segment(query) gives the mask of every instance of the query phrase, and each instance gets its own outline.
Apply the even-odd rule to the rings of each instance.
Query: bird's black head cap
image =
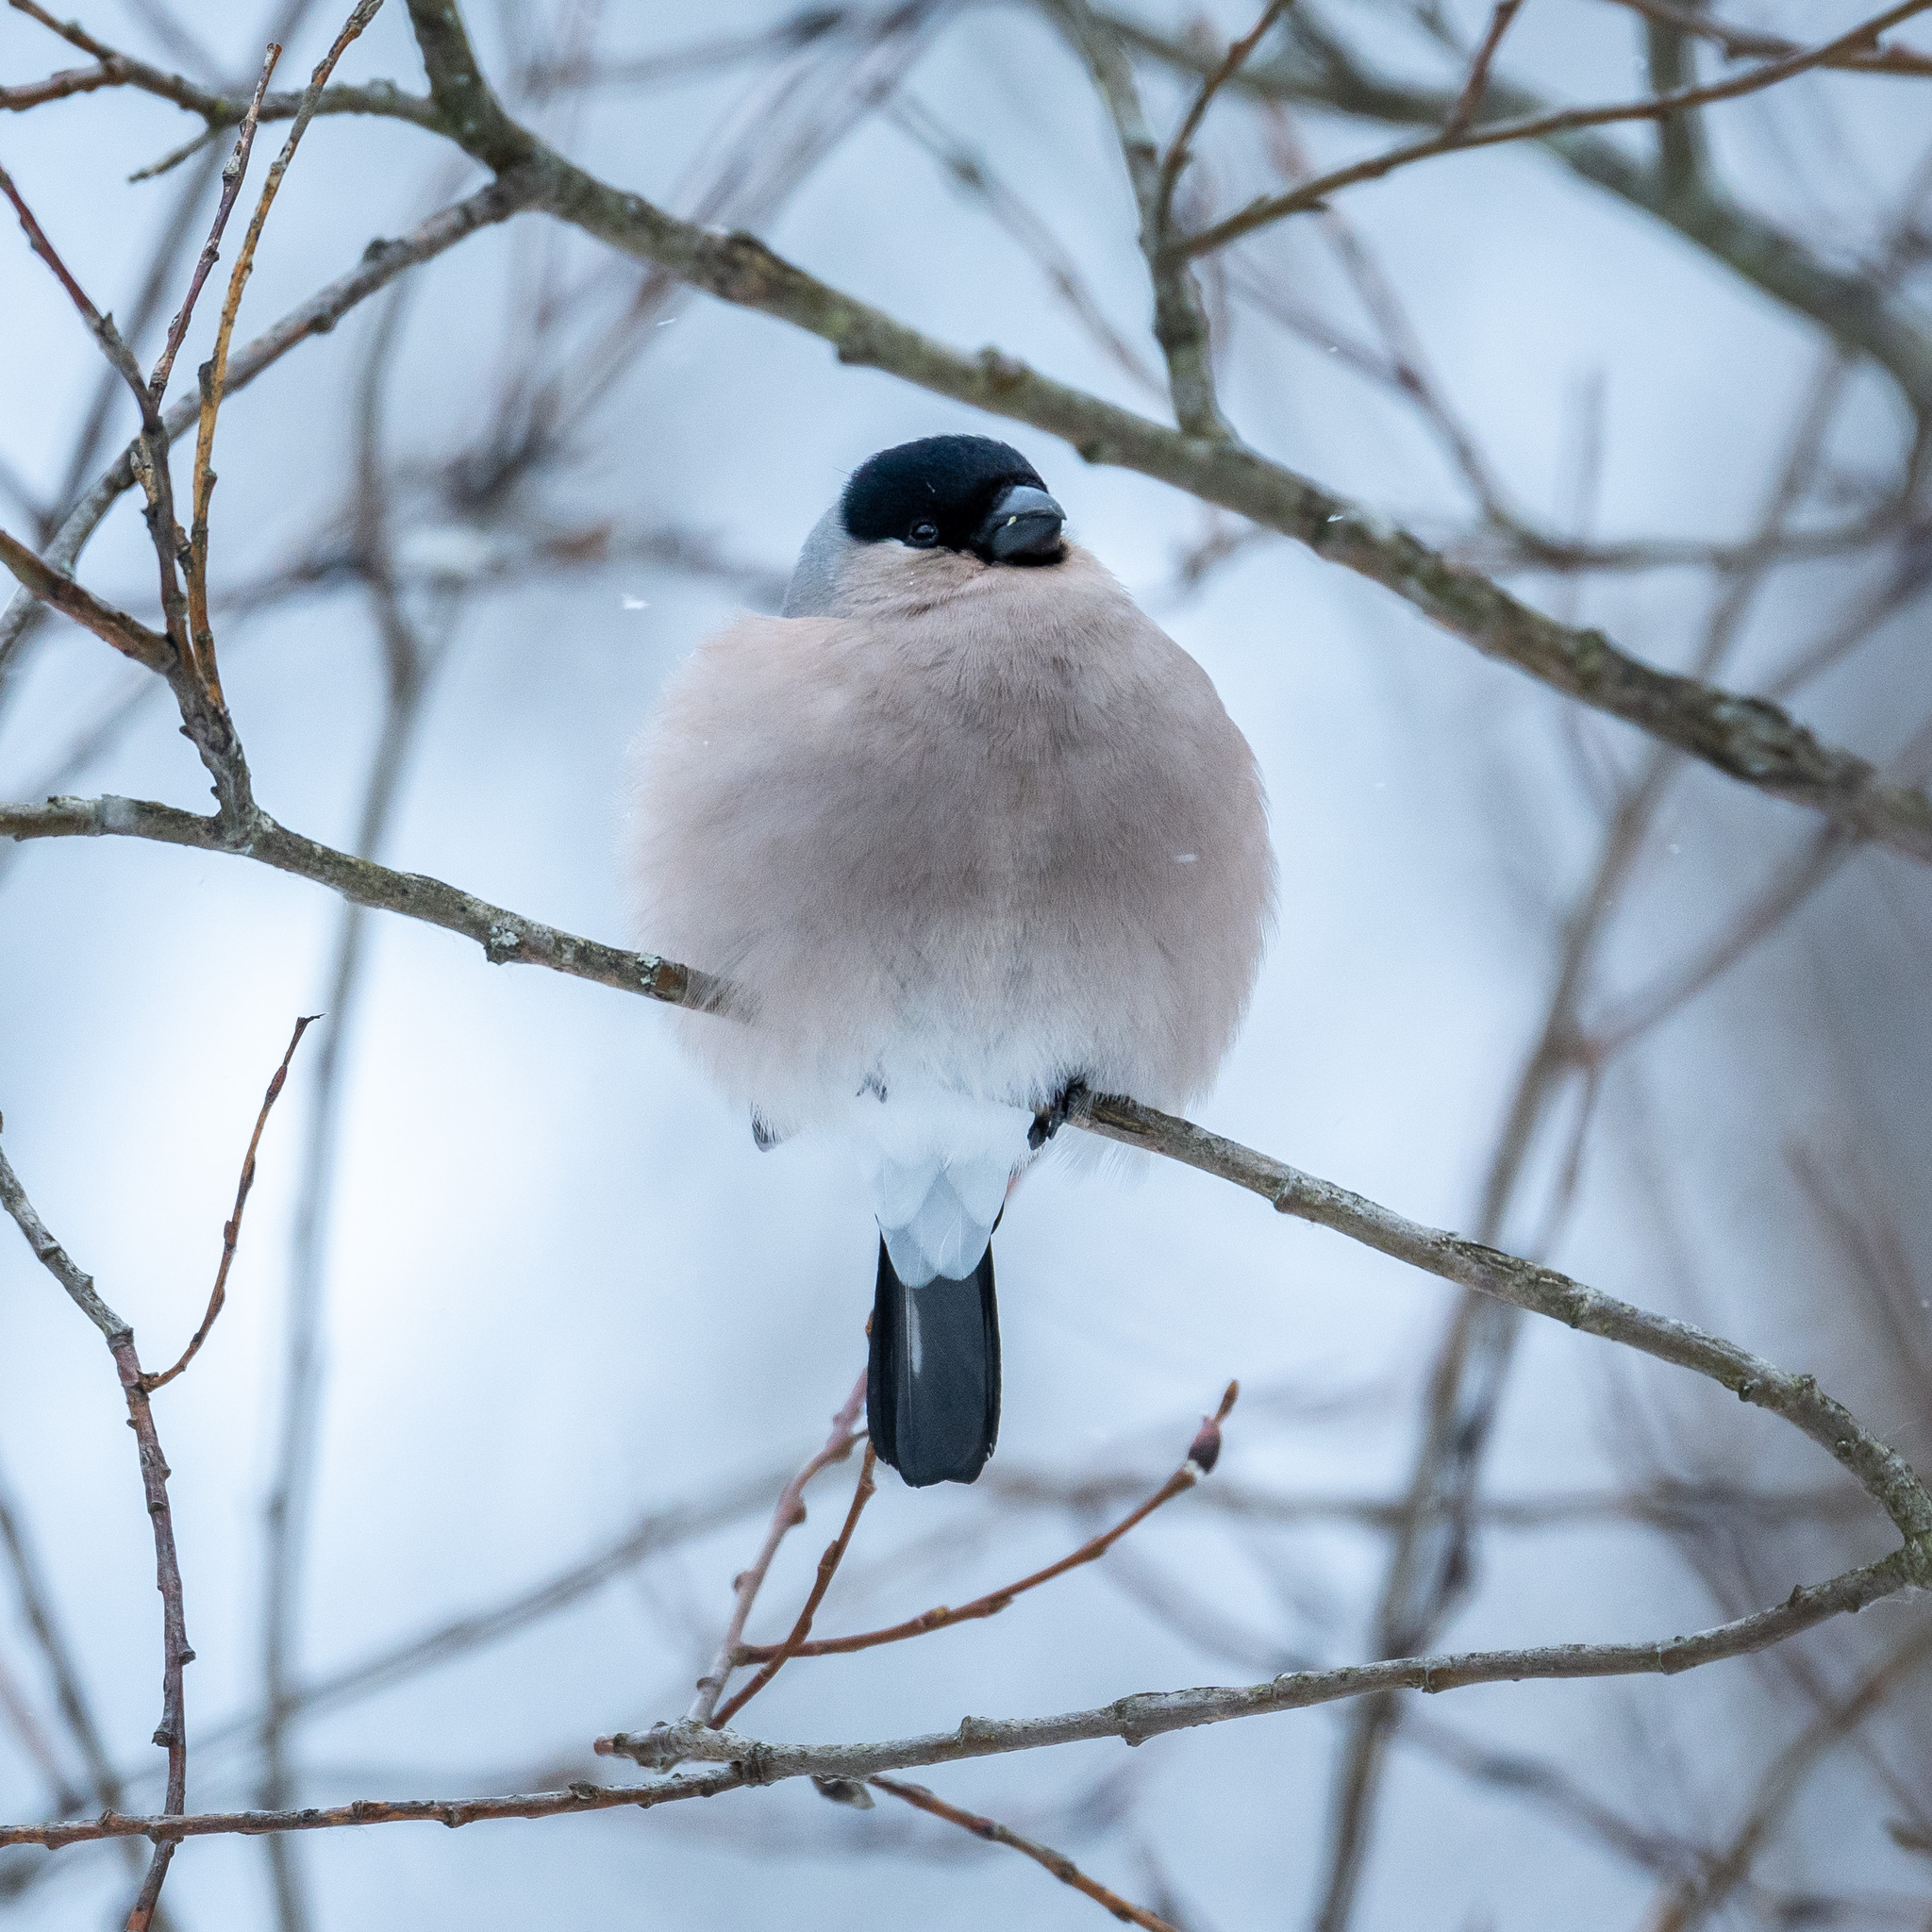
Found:
[[[942,548],[975,554],[988,563],[1056,563],[1065,555],[1058,532],[1064,516],[1031,464],[1012,446],[986,437],[953,434],[924,438],[874,455],[852,474],[840,503],[846,532],[859,542],[897,541],[915,548]]]

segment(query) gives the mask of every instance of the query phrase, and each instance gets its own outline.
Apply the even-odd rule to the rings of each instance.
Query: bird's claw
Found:
[[[1028,1133],[1029,1150],[1038,1151],[1066,1124],[1074,1108],[1088,1091],[1084,1079],[1076,1076],[1069,1081],[1057,1092],[1043,1108],[1036,1109],[1034,1122]]]

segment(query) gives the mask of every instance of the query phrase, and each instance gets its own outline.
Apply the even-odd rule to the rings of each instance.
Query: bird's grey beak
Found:
[[[975,535],[974,546],[996,561],[1042,560],[1058,555],[1065,514],[1058,503],[1043,490],[1030,486],[1013,486],[1003,492]]]

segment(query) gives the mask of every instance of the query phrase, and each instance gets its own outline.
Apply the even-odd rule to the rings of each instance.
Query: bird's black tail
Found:
[[[941,1277],[910,1290],[898,1277],[882,1239],[870,1341],[867,1392],[869,1430],[878,1455],[912,1487],[975,1480],[996,1442],[1000,1410],[1000,1348],[991,1246],[969,1277]]]

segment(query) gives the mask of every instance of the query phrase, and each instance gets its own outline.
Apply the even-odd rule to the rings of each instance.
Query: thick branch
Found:
[[[1794,1591],[1785,1604],[1692,1635],[1628,1643],[1577,1644],[1447,1655],[1287,1674],[1261,1684],[1136,1694],[1095,1708],[1050,1717],[992,1721],[968,1717],[955,1730],[879,1742],[808,1746],[769,1744],[685,1724],[598,1740],[599,1753],[625,1757],[649,1768],[674,1757],[734,1764],[755,1784],[806,1775],[864,1779],[881,1772],[1115,1737],[1135,1745],[1169,1732],[1396,1690],[1441,1691],[1477,1684],[1674,1674],[1770,1647],[1837,1615],[1852,1613],[1908,1587],[1927,1570],[1923,1556],[1901,1549],[1881,1561]]]
[[[1727,1341],[1609,1297],[1557,1273],[1476,1241],[1415,1224],[1369,1200],[1179,1119],[1125,1098],[1081,1093],[1068,1118],[1090,1131],[1163,1155],[1261,1194],[1280,1211],[1324,1226],[1440,1277],[1704,1374],[1745,1400],[1785,1418],[1837,1457],[1912,1541],[1932,1535],[1932,1502],[1908,1464],[1805,1374],[1791,1374]],[[232,840],[218,821],[153,803],[110,797],[0,808],[0,837],[129,836],[244,856],[327,886],[358,903],[398,912],[475,939],[493,963],[531,963],[673,1004],[712,1011],[727,1010],[730,988],[711,975],[651,954],[630,953],[532,922],[433,878],[393,871],[310,841],[260,815],[243,839]]]
[[[1245,448],[1189,437],[1056,382],[992,350],[966,358],[805,274],[747,235],[718,236],[600,182],[533,141],[533,155],[509,175],[525,206],[538,206],[728,302],[759,310],[823,337],[847,363],[879,368],[932,391],[1064,437],[1089,461],[1136,469],[1303,542],[1318,554],[1393,591],[1440,625],[1560,691],[1629,723],[1758,789],[1821,811],[1851,831],[1932,863],[1932,798],[1885,781],[1866,759],[1822,742],[1775,706],[1654,668],[1620,651],[1602,633],[1558,623],[1367,510]]]
[[[1677,1673],[1767,1647],[1838,1614],[1853,1612],[1911,1585],[1920,1567],[1904,1549],[1880,1561],[1793,1593],[1786,1604],[1709,1630],[1657,1641],[1469,1653],[1288,1674],[1254,1686],[1141,1693],[1097,1708],[1043,1718],[994,1721],[967,1717],[956,1730],[868,1744],[771,1745],[691,1722],[600,1739],[599,1752],[646,1764],[691,1757],[725,1766],[716,1774],[670,1777],[627,1790],[579,1783],[567,1791],[450,1801],[363,1801],[330,1808],[132,1818],[108,1814],[91,1820],[0,1826],[0,1845],[33,1844],[53,1848],[117,1837],[143,1836],[169,1841],[193,1837],[325,1829],[381,1823],[433,1822],[451,1826],[494,1819],[535,1818],[630,1806],[638,1808],[796,1777],[868,1778],[880,1773],[1108,1738],[1137,1743],[1178,1730],[1402,1690],[1436,1692],[1483,1683]]]
[[[259,812],[251,826],[231,835],[220,821],[156,803],[111,797],[91,800],[56,798],[40,807],[0,807],[0,838],[126,836],[249,858],[328,887],[351,902],[421,920],[476,941],[493,964],[534,964],[675,1005],[722,1010],[726,990],[715,978],[652,955],[634,953],[561,931],[491,904],[434,878],[394,871],[293,833]]]

